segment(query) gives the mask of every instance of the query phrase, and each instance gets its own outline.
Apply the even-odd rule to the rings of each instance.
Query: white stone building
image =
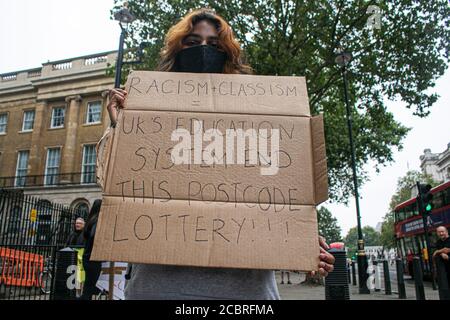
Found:
[[[441,183],[445,182],[450,180],[450,142],[448,142],[447,149],[440,153],[432,153],[430,149],[425,149],[424,154],[420,156],[421,165],[422,172],[431,175],[433,179]]]

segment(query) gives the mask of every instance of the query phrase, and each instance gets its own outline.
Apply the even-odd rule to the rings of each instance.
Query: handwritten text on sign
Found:
[[[309,118],[279,117],[267,117],[261,122],[251,121],[252,116],[238,116],[242,129],[247,131],[247,126],[273,128],[279,129],[278,171],[276,175],[265,176],[261,174],[262,163],[270,160],[274,155],[263,157],[257,148],[251,149],[248,142],[240,148],[234,143],[234,155],[241,153],[244,164],[227,163],[227,145],[222,145],[223,151],[221,156],[222,164],[196,164],[189,162],[185,164],[174,164],[172,152],[177,143],[171,140],[172,131],[181,128],[191,129],[192,114],[177,112],[166,113],[161,116],[159,112],[147,111],[129,111],[123,118],[117,129],[120,133],[117,146],[120,156],[115,159],[114,165],[117,169],[112,172],[108,193],[125,197],[139,198],[143,202],[156,198],[168,200],[175,199],[187,200],[188,204],[192,201],[213,201],[237,203],[241,202],[251,206],[258,205],[263,212],[273,208],[275,213],[286,209],[292,211],[292,204],[313,204],[312,170],[303,170],[302,165],[311,162],[311,140],[302,139],[301,132],[309,128]],[[210,128],[219,128],[223,132],[236,126],[236,115],[197,114],[195,119],[202,122],[205,132]],[[298,184],[310,181],[310,189],[300,191]],[[251,164],[249,160],[253,152],[259,164]],[[193,160],[196,154],[193,147],[190,155]],[[210,142],[205,142],[202,146],[207,147]],[[119,150],[127,150],[126,154]]]
[[[100,260],[199,266],[245,268],[312,270],[317,268],[318,251],[316,211],[317,195],[315,183],[314,154],[318,147],[314,137],[303,78],[291,77],[259,77],[224,75],[201,75],[145,72],[136,72],[130,75],[127,85],[129,95],[114,132],[106,176],[102,209],[93,257]]]

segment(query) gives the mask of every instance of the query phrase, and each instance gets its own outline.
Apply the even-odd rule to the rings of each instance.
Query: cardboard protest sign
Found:
[[[134,71],[130,74],[126,86],[128,96],[116,126],[98,146],[98,180],[103,188],[103,201],[92,256],[94,260],[160,264],[242,268],[312,270],[317,269],[319,248],[316,211],[315,206],[328,198],[324,137],[322,117],[310,117],[305,78],[212,74],[200,74]]]
[[[102,268],[101,273],[96,283],[96,287],[100,289],[108,292],[112,300],[125,300],[124,289],[125,291],[125,276],[127,267],[127,263],[119,262],[114,263],[113,268],[111,268],[111,262],[102,262]]]

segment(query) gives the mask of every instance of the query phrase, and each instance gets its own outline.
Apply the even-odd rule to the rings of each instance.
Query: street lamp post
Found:
[[[131,13],[128,8],[128,4],[129,3],[125,2],[123,8],[122,8],[114,14],[114,19],[118,21],[120,26],[121,30],[117,60],[116,64],[115,81],[115,88],[120,88],[121,75],[121,71],[123,63],[123,54],[124,40],[128,29],[128,25],[136,19]]]
[[[115,83],[114,88],[120,88],[121,78],[121,74],[123,62],[123,58],[124,42],[128,27],[129,24],[135,20],[135,17],[131,13],[128,8],[128,4],[129,3],[125,2],[122,8],[114,14],[114,20],[119,21],[119,25],[121,29],[120,39],[115,71]],[[113,301],[114,287],[114,272],[110,272],[108,281],[109,283],[109,295],[108,299]],[[114,271],[114,262],[110,262],[110,269]],[[113,128],[116,124],[112,124]]]
[[[347,122],[351,154],[351,162],[353,174],[353,180],[355,197],[357,218],[358,243],[358,252],[357,259],[358,263],[359,293],[362,294],[369,294],[370,292],[366,283],[368,278],[367,271],[368,266],[364,248],[364,242],[361,225],[361,221],[359,201],[359,197],[357,177],[356,167],[355,152],[352,129],[352,119],[348,96],[347,71],[347,64],[351,61],[352,57],[351,53],[345,52],[339,47],[336,55],[335,62],[342,67],[342,73],[344,85],[344,97],[346,106]]]

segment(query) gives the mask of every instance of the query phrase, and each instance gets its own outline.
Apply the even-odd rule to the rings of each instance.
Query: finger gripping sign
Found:
[[[116,127],[105,134],[98,145],[97,178],[103,189],[103,201],[92,256],[93,260],[176,265],[264,269],[317,270],[319,249],[316,213],[316,206],[328,198],[327,173],[322,116],[311,117],[304,77],[286,77],[134,71],[129,76],[126,84],[127,96],[124,109],[119,114]]]

